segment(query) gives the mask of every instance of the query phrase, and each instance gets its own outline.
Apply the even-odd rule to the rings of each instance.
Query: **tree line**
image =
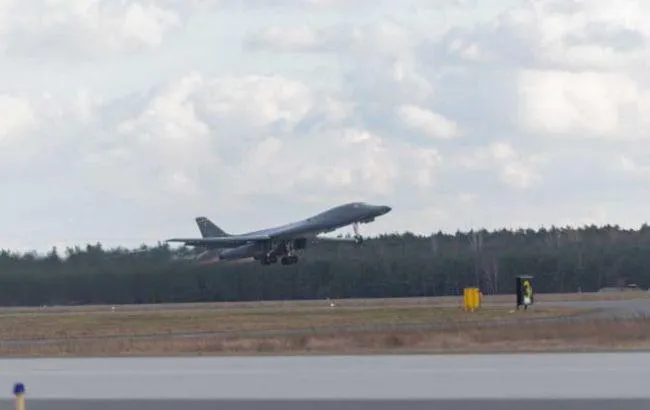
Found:
[[[296,265],[261,266],[258,262],[242,263],[223,262],[202,266],[183,260],[189,252],[188,248],[172,249],[166,243],[151,247],[143,246],[135,252],[123,248],[105,249],[100,243],[59,250],[55,248],[45,255],[4,251],[0,252],[0,306],[31,305],[126,304],[212,301],[240,301],[292,299],[406,297],[459,295],[464,287],[479,286],[484,294],[513,293],[516,275],[533,275],[536,292],[558,292],[595,291],[603,287],[632,282],[646,289],[650,283],[650,228],[644,224],[639,230],[626,230],[616,226],[587,226],[579,228],[553,228],[443,233],[421,236],[408,233],[383,235],[368,239],[360,246],[322,242],[310,246]]]

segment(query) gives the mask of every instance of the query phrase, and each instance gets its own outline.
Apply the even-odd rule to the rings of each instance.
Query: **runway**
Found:
[[[599,301],[560,301],[544,302],[544,306],[562,307],[586,309],[595,309],[596,312],[581,315],[586,318],[599,317],[619,318],[650,317],[650,299],[645,298],[639,299]]]
[[[606,354],[534,354],[386,356],[164,358],[16,359],[0,360],[0,384],[5,387],[5,398],[10,400],[11,385],[18,380],[26,384],[28,409],[70,410],[77,409],[96,410],[123,409],[160,410],[181,408],[178,399],[183,401],[182,407],[192,410],[207,409],[343,409],[422,409],[426,408],[466,410],[477,409],[546,409],[633,409],[650,407],[650,390],[646,387],[650,374],[650,353],[610,353]],[[4,401],[0,408],[11,408],[11,401]],[[381,403],[363,402],[378,399]]]
[[[87,400],[33,401],[29,402],[29,410],[186,410],[349,410],[620,410],[647,410],[650,401],[641,400],[545,400],[434,400],[406,401],[402,400],[352,401],[230,401],[226,400],[206,401],[182,401],[174,400],[168,401],[158,400],[136,401],[120,400],[97,401]],[[0,402],[0,410],[15,410],[14,404],[10,402]]]

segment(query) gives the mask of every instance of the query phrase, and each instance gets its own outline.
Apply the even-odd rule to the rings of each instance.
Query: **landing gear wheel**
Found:
[[[360,245],[363,241],[363,237],[362,236],[359,232],[359,224],[358,222],[354,222],[353,225],[354,237],[356,241],[356,244]]]
[[[263,256],[260,261],[262,265],[269,265],[277,263],[277,257],[275,256]]]
[[[290,256],[286,256],[281,258],[281,264],[284,265],[289,265],[296,264],[298,261],[298,257],[294,255]]]

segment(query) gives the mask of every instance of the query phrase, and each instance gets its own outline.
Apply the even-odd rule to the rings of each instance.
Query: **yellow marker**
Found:
[[[15,397],[15,409],[18,410],[25,410],[25,402],[24,398],[25,388],[23,384],[21,383],[16,383],[14,386],[13,392]]]
[[[481,296],[480,292],[478,288],[464,288],[464,311],[474,311],[480,307],[481,303]]]

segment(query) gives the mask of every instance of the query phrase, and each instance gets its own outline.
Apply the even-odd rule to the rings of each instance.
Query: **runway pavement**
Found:
[[[599,301],[562,301],[544,302],[544,306],[562,307],[595,310],[597,311],[585,314],[584,317],[607,317],[622,318],[645,317],[650,317],[650,298],[639,298],[639,299]]]
[[[650,390],[646,387],[650,374],[650,353],[610,353],[606,354],[539,354],[380,356],[164,358],[14,359],[0,360],[0,385],[6,386],[5,399],[10,400],[11,385],[18,380],[26,384],[28,409],[69,410],[109,410],[124,409],[163,410],[182,407],[189,410],[210,409],[310,409],[445,409],[467,410],[480,409],[626,409],[650,408]],[[11,408],[11,401],[0,402],[0,409]],[[382,402],[367,402],[363,400],[377,400]]]
[[[647,410],[650,401],[644,400],[429,400],[409,401],[405,400],[349,401],[229,401],[225,400],[183,401],[166,401],[158,400],[136,401],[122,400],[106,401],[79,400],[77,401],[67,400],[51,401],[33,401],[29,403],[29,410],[620,410]],[[0,402],[0,410],[15,410],[14,404],[10,402]]]

